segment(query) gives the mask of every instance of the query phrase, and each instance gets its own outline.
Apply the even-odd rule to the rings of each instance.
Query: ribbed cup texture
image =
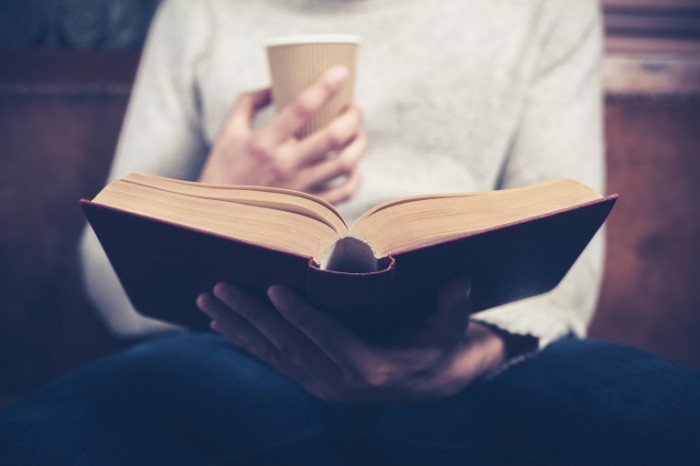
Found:
[[[303,138],[324,126],[342,111],[353,100],[357,44],[339,43],[319,43],[315,44],[302,44],[271,46],[267,48],[269,65],[272,79],[273,95],[274,104],[278,112],[298,95],[302,90],[313,82],[324,72],[335,65],[345,65],[349,71],[348,79],[340,92],[323,107],[318,114],[297,133],[297,137]]]

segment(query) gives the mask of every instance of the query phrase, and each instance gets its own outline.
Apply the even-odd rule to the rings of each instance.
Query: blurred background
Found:
[[[108,171],[143,43],[159,0],[0,0],[0,409],[46,381],[74,367],[132,343],[113,339],[99,322],[82,292],[76,256],[77,241],[85,220],[76,200],[92,196],[101,188]],[[622,197],[608,223],[608,247],[603,288],[590,336],[635,346],[700,369],[700,0],[602,0],[606,33],[604,72],[608,181],[608,192],[619,192]]]

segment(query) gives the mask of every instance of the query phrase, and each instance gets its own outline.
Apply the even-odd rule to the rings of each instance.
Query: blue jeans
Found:
[[[151,340],[82,368],[49,384],[0,415],[0,464],[5,465],[337,465],[486,465],[700,464],[700,373],[639,351],[591,340],[564,339],[553,344],[536,356],[445,400],[419,404],[350,404],[321,402],[305,393],[299,386],[234,348],[219,336],[206,333],[188,333]]]

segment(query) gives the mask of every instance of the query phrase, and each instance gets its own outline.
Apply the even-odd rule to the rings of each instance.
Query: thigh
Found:
[[[153,340],[87,366],[46,386],[0,415],[0,464],[243,464],[254,464],[271,461],[281,465],[284,458],[307,464],[333,464],[322,418],[323,406],[299,387],[256,360],[238,351],[221,337],[206,333],[187,333]]]
[[[368,450],[370,457],[384,464],[542,464],[550,465],[629,464],[693,464],[700,456],[700,373],[639,351],[607,343],[588,340],[566,339],[551,345],[538,355],[514,366],[489,380],[477,384],[455,397],[427,405],[398,405],[386,407],[370,432]]]

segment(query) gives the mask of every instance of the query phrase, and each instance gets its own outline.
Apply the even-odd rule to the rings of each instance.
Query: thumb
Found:
[[[235,130],[249,130],[252,128],[254,119],[257,112],[270,104],[272,100],[272,95],[271,88],[266,88],[241,94],[238,98],[232,109],[228,119],[228,125]]]

